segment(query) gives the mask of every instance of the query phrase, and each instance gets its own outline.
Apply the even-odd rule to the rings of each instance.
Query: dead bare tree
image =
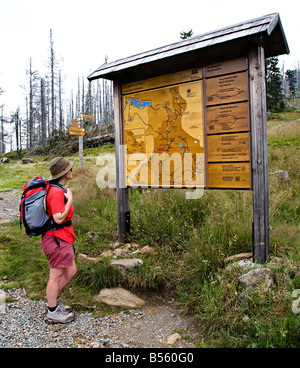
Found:
[[[0,106],[1,110],[1,114],[0,121],[1,121],[0,128],[0,153],[5,153],[5,137],[9,136],[4,127],[4,124],[8,122],[6,118],[4,116],[3,110],[3,106]]]
[[[61,71],[59,71],[59,78],[58,82],[59,90],[59,94],[58,98],[59,102],[59,130],[64,130],[63,112],[62,97],[62,84]]]
[[[55,104],[55,92],[54,88],[55,78],[54,68],[55,64],[55,59],[53,43],[52,36],[52,29],[50,29],[50,65],[51,85],[51,127],[53,132],[56,128],[56,123]]]
[[[31,148],[33,147],[35,131],[35,123],[34,119],[35,115],[35,102],[34,100],[36,96],[37,92],[38,73],[37,70],[33,70],[32,65],[32,58],[30,57],[29,65],[29,69],[26,70],[26,74],[28,78],[29,82],[29,113],[28,115],[29,121],[26,122],[27,126],[27,133],[29,137],[28,142],[29,140],[29,147]]]
[[[46,141],[46,127],[47,111],[46,107],[45,90],[45,85],[44,78],[41,78],[40,92],[40,96],[41,114],[41,143],[43,146],[44,148]]]

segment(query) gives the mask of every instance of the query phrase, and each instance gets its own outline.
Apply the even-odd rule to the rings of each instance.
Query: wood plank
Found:
[[[208,162],[220,162],[243,161],[250,161],[249,148],[249,132],[246,133],[227,134],[217,135],[212,135],[207,137],[208,158]]]
[[[125,174],[126,167],[125,163],[123,118],[122,101],[122,87],[120,82],[115,81],[113,86],[114,90],[114,111],[115,133],[115,145],[116,167],[116,188],[117,210],[118,241],[123,242],[127,241],[127,237],[130,233],[130,222],[129,199],[129,194],[128,189],[125,182]]]
[[[79,140],[79,166],[81,170],[83,167],[83,135],[86,133],[80,133]]]
[[[208,182],[209,188],[246,189],[251,189],[250,172],[250,163],[228,163],[224,164],[216,163],[209,163],[208,166]]]
[[[249,75],[250,73],[249,83],[251,111],[251,130],[252,162],[253,202],[253,257],[255,262],[262,263],[266,263],[269,252],[269,200],[268,177],[268,158],[267,135],[267,124],[265,70],[265,61],[264,48],[260,46],[253,46],[249,52]]]
[[[207,107],[206,112],[207,130],[207,134],[221,133],[243,131],[249,131],[249,118],[248,105],[247,101],[242,103],[239,103],[220,106]]]
[[[185,82],[194,81],[202,79],[202,68],[194,68],[188,70],[182,71],[175,73],[166,74],[161,76],[155,77],[140,81],[129,83],[123,85],[123,95],[135,92],[138,92],[150,89],[176,84],[180,84]]]
[[[247,70],[248,66],[248,63],[246,58],[240,58],[236,59],[212,64],[205,67],[205,76],[206,78],[213,77],[225,74],[238,72],[239,71]]]
[[[248,99],[247,76],[246,72],[239,73],[223,76],[212,78],[206,80],[206,105],[208,106],[220,104],[230,103],[242,101],[246,101]]]
[[[81,118],[94,119],[94,116],[93,115],[81,114],[81,116],[80,114]]]
[[[85,134],[85,132],[83,131],[69,131],[69,134],[72,135],[84,136]]]
[[[84,129],[79,127],[68,127],[69,132],[72,132],[70,131],[75,132],[84,132]]]

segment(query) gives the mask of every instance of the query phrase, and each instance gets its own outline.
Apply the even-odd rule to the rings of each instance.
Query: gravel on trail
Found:
[[[117,313],[112,312],[100,318],[94,318],[93,313],[77,312],[75,320],[67,324],[47,324],[46,319],[46,300],[32,300],[27,297],[25,289],[12,289],[6,290],[1,287],[10,282],[5,276],[0,283],[0,348],[69,348],[73,347],[82,348],[164,348],[169,347],[188,348],[197,346],[197,342],[202,341],[201,330],[198,322],[193,316],[181,315],[180,310],[173,299],[167,301],[159,295],[147,298],[145,306],[139,309],[128,310]],[[21,193],[15,190],[0,191],[0,229],[5,223],[19,218],[19,208]],[[181,336],[172,344],[168,344],[167,339],[176,332]]]
[[[4,190],[0,190],[0,226],[3,224],[12,220],[15,220],[19,218],[19,209],[21,198],[21,194],[17,190],[11,189],[6,189]]]
[[[138,310],[131,310],[114,313],[98,318],[93,317],[92,313],[76,313],[75,320],[67,324],[50,324],[46,322],[46,302],[27,299],[25,289],[13,289],[4,291],[0,289],[0,348],[69,348],[73,347],[80,348],[165,348],[173,346],[179,348],[188,348],[195,347],[197,341],[201,340],[200,331],[193,317],[180,315],[179,310],[172,299],[167,303],[153,302]],[[166,344],[167,338],[176,331],[180,332],[180,339],[171,345]]]

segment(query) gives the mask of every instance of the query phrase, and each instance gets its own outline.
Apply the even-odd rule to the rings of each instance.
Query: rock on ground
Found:
[[[123,259],[115,260],[111,261],[111,266],[115,267],[120,270],[134,268],[138,267],[142,265],[143,265],[143,261],[140,259],[136,258],[133,258],[129,259]]]
[[[107,289],[102,289],[99,294],[100,295],[95,296],[94,299],[99,302],[104,303],[110,306],[119,307],[126,309],[131,308],[138,308],[144,305],[145,305],[145,301],[130,292],[129,291],[122,288],[111,288],[109,289],[105,288]]]

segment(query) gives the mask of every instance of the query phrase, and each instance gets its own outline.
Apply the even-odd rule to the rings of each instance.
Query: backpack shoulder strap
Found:
[[[72,226],[72,222],[71,220],[64,222],[61,224],[59,224],[55,223],[55,222],[52,215],[51,216],[52,219],[51,224],[50,231],[54,231],[62,229],[66,227]],[[65,194],[67,192],[65,188],[60,184],[58,183],[54,183],[56,184],[50,184],[50,190],[52,186],[53,187],[56,187],[62,189]]]
[[[56,187],[62,189],[64,192],[65,194],[67,192],[65,188],[60,184],[58,183],[54,183],[56,184],[50,184],[50,187]]]

